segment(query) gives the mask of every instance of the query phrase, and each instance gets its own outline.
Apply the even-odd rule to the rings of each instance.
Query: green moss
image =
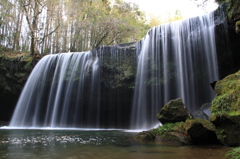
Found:
[[[197,124],[201,124],[201,125],[209,130],[215,131],[215,127],[212,123],[207,120],[197,118],[195,119],[186,120],[185,124],[185,128],[186,130],[190,128],[191,127],[193,126],[191,125]]]
[[[192,140],[191,139],[188,135],[176,132],[166,132],[162,138],[161,136],[161,141],[168,144],[169,145],[174,145],[178,146],[183,145],[190,145],[192,144]]]
[[[231,150],[226,153],[225,158],[228,159],[239,159],[240,157],[240,147],[235,147],[237,148],[232,148]]]
[[[240,111],[228,111],[227,116],[239,116],[240,115]]]
[[[175,123],[167,123],[163,125],[158,127],[158,128],[151,130],[158,135],[163,136],[164,136],[164,133],[169,132],[180,132],[184,133],[184,127],[183,129],[184,122],[179,122]]]
[[[151,142],[155,140],[155,134],[154,136],[153,132],[148,131],[145,131],[141,132],[134,136],[134,138],[136,141],[145,142]]]
[[[221,80],[217,82],[215,87],[216,95],[215,99],[212,101],[212,105],[211,109],[212,113],[218,116],[222,116],[226,114],[234,114],[234,111],[239,111],[240,109],[240,97],[239,99],[240,91],[240,71],[236,73],[228,76],[222,80]]]

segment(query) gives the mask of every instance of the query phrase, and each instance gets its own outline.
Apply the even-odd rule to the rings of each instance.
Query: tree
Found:
[[[129,42],[140,40],[146,33],[150,26],[145,24],[145,15],[139,10],[137,5],[119,0],[112,1],[108,0],[60,0],[2,0],[0,3],[0,44],[6,47],[14,49],[19,49],[25,51],[30,51],[33,56],[39,53],[52,53],[69,51],[84,51],[96,48],[102,45],[110,45],[118,43]]]
[[[42,29],[41,22],[39,22],[40,15],[44,13],[44,9],[46,12],[47,8],[47,0],[19,0],[20,5],[23,9],[27,22],[28,26],[30,30],[31,43],[30,48],[31,55],[33,55],[33,56],[39,53],[38,48],[37,46],[40,41],[40,37],[43,40],[49,35],[56,31],[59,26],[59,25],[52,31],[50,33],[42,35],[42,37],[39,36],[41,35],[40,33]]]
[[[150,15],[149,21],[149,25],[152,27],[157,26],[163,23],[162,18],[163,17],[159,16]]]

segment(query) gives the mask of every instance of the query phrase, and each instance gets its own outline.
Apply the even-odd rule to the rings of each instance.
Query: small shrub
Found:
[[[240,159],[240,147],[236,147],[238,148],[234,148],[227,152],[225,156],[226,159]]]
[[[152,130],[153,132],[158,134],[161,135],[162,135],[166,132],[182,132],[184,131],[184,127],[183,126],[184,122],[179,122],[175,123],[167,123],[163,125],[158,127],[158,128]]]

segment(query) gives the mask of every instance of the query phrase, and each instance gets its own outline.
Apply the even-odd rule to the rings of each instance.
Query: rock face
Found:
[[[218,141],[215,131],[215,126],[210,122],[206,120],[202,119],[193,119],[191,120],[187,120],[185,123],[185,129],[187,133],[188,133],[191,138],[193,142],[193,143],[198,144],[213,143],[217,143]]]
[[[228,2],[219,7],[215,12],[215,24],[216,22],[215,33],[216,45],[218,62],[220,79],[223,78],[228,75],[234,73],[240,69],[240,64],[239,62],[240,56],[239,52],[240,48],[239,42],[240,44],[240,35],[236,33],[236,25],[237,21],[240,21],[240,1],[238,0],[219,0],[219,5],[223,2]],[[223,15],[225,17],[226,21],[227,22],[222,23],[223,18],[219,18],[218,19],[219,15]]]
[[[172,100],[163,107],[157,115],[158,120],[163,124],[168,123],[172,123],[184,121],[188,119],[192,118],[192,116],[189,112],[184,106],[184,104],[180,98],[174,100]]]
[[[7,122],[2,125],[6,125],[6,124],[10,119],[22,89],[34,65],[31,59],[24,54],[23,53],[18,56],[18,53],[7,53],[9,54],[0,57],[0,121],[5,121]]]
[[[211,122],[216,126],[216,131],[218,139],[224,144],[226,145],[233,146],[239,146],[240,144],[240,90],[240,71],[236,72],[238,73],[232,74],[230,75],[221,80],[216,83],[215,88],[216,96],[212,103],[212,107],[211,108],[212,114],[210,118]]]
[[[132,104],[132,100],[134,91],[134,85],[136,70],[137,63],[136,62],[136,43],[126,43],[124,44],[119,44],[112,46],[106,46],[100,47],[95,50],[98,55],[100,62],[100,84],[101,90],[99,99],[101,100],[99,104],[101,107],[101,113],[104,118],[101,119],[101,123],[107,123],[103,127],[108,127],[110,122],[112,127],[116,127],[116,124],[123,128],[129,128],[131,113],[129,110]],[[109,121],[108,114],[110,111],[112,116],[122,116],[121,122],[117,122]]]

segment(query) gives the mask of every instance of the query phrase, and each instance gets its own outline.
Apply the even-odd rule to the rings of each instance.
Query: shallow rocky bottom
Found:
[[[184,159],[188,158],[201,159],[215,159],[224,158],[225,153],[230,149],[221,145],[195,146],[187,146],[177,147],[160,145],[155,143],[138,143],[133,140],[133,136],[137,134],[135,132],[113,131],[87,131],[65,130],[4,130],[0,129],[0,158],[22,159],[20,158],[28,159],[57,158],[64,159],[68,158],[75,159],[81,158],[116,159],[120,159],[124,158],[128,159],[155,158]]]

